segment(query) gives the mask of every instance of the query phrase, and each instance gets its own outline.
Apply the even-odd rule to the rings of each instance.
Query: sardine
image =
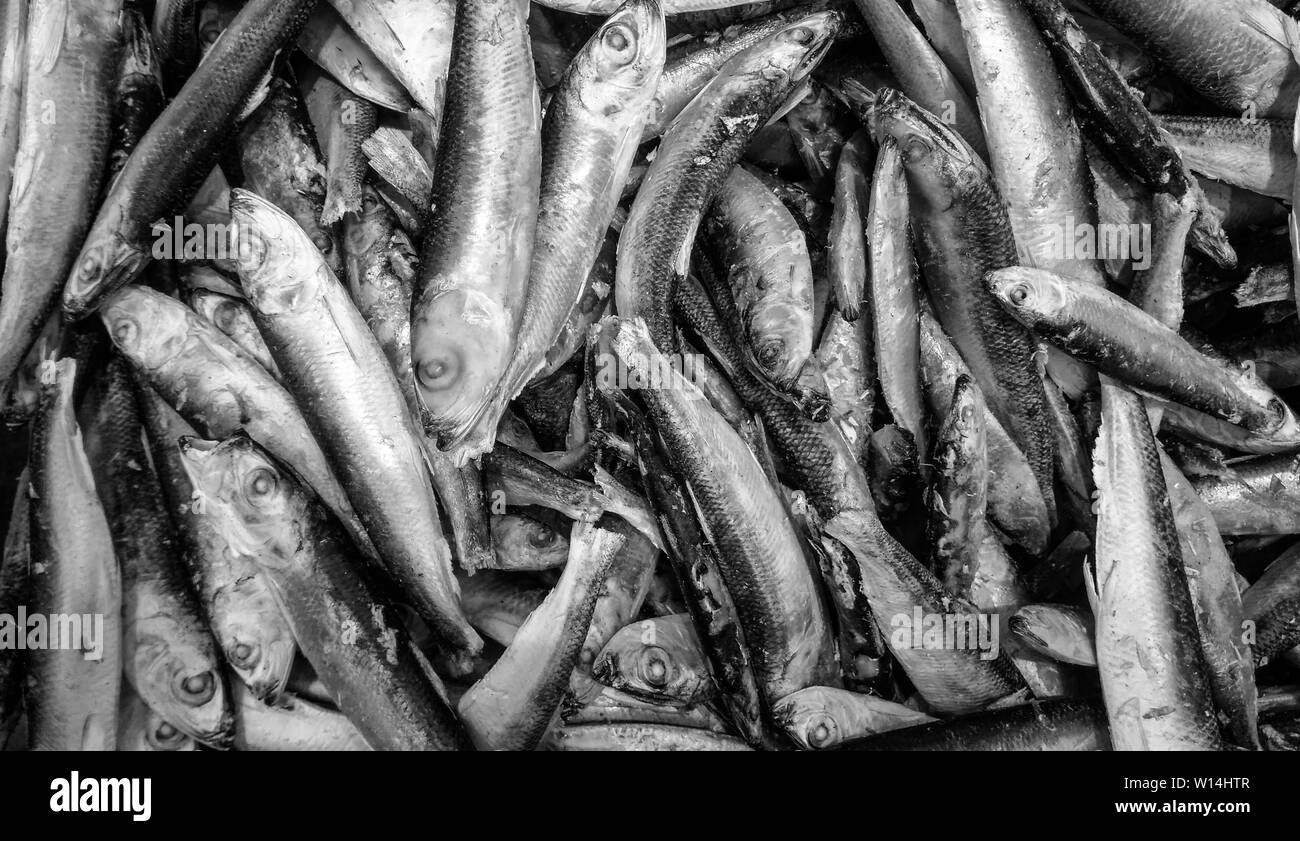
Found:
[[[17,0],[0,7],[0,235],[6,230],[15,161],[21,136],[22,93],[26,66],[26,47],[29,0]],[[0,274],[4,270],[7,247],[0,248]]]
[[[297,40],[297,47],[313,62],[355,95],[385,108],[404,113],[415,107],[415,103],[406,89],[380,60],[358,37],[329,3],[319,2],[311,13]]]
[[[1243,594],[1242,601],[1246,619],[1254,624],[1253,654],[1257,662],[1264,665],[1300,643],[1300,562],[1300,549],[1292,548],[1280,555]]]
[[[688,616],[677,615],[633,622],[618,631],[599,653],[593,666],[592,675],[601,683],[649,700],[685,705],[696,704],[710,699],[716,692],[699,639]]]
[[[899,729],[849,742],[839,747],[845,750],[977,750],[1024,751],[1109,750],[1111,746],[1104,709],[1096,702],[1067,699],[1054,699],[976,713],[951,721],[937,722]]]
[[[1236,118],[1225,118],[1166,115],[1156,117],[1161,128],[1168,133],[1189,168],[1206,176],[1268,196],[1286,200],[1291,199],[1296,170],[1295,158],[1291,143],[1292,131],[1290,125],[1278,120],[1261,119],[1246,121]]]
[[[532,577],[488,570],[461,578],[462,606],[471,623],[486,637],[505,647],[509,645],[526,619],[544,600],[551,590]],[[568,536],[564,540],[566,562],[568,555]]]
[[[845,742],[888,731],[917,726],[937,719],[920,711],[875,696],[829,687],[818,686],[801,690],[781,700],[774,710],[774,718],[803,749],[820,750],[835,747]]]
[[[245,300],[203,288],[192,289],[189,296],[190,306],[236,343],[240,349],[257,361],[277,382],[283,383],[283,377],[256,325],[252,311]]]
[[[827,273],[834,292],[836,308],[846,322],[856,322],[862,314],[868,269],[868,258],[865,225],[871,197],[871,165],[874,154],[868,133],[861,131],[848,140],[840,152],[834,174],[833,207],[827,256]],[[814,317],[814,329],[818,323]]]
[[[1095,668],[1097,664],[1095,645],[1095,620],[1087,611],[1068,605],[1044,604],[1031,604],[1020,607],[1011,617],[1009,623],[1010,630],[1034,650],[1044,655],[1065,663]]]
[[[366,175],[366,159],[361,145],[376,130],[378,118],[376,106],[368,101],[354,96],[330,77],[308,64],[298,73],[304,99],[326,169],[326,192],[320,223],[327,226],[339,223],[347,213],[362,213],[364,179]]]
[[[547,524],[522,514],[508,513],[502,516],[492,517],[491,524],[492,540],[495,551],[495,562],[486,568],[513,571],[533,571],[556,568],[564,565],[569,555],[569,546],[567,537],[557,532]]]
[[[236,723],[235,748],[242,751],[287,751],[292,750],[367,751],[372,749],[356,726],[342,713],[325,708],[306,699],[285,694],[274,704],[265,704],[236,681],[234,687]]]
[[[665,724],[631,723],[613,724],[582,724],[566,725],[553,731],[543,747],[548,750],[569,751],[745,751],[752,750],[743,741],[734,737],[699,728]]]

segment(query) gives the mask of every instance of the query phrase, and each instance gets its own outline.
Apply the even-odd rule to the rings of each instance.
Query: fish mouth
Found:
[[[63,291],[62,308],[65,315],[70,321],[80,321],[98,310],[112,293],[138,278],[152,259],[151,255],[133,244],[118,240],[112,249],[114,255],[111,263],[106,265],[95,262],[92,249],[87,249],[80,259],[79,267],[68,281]]]
[[[897,89],[884,88],[875,96],[868,120],[873,135],[879,144],[887,137],[892,137],[899,145],[905,156],[909,146],[919,143],[933,150],[938,149],[962,165],[968,165],[976,162],[975,154],[953,129],[939,118],[917,104]]]

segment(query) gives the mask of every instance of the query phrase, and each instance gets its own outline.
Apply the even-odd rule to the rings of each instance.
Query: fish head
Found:
[[[584,103],[593,112],[607,116],[631,107],[644,111],[661,74],[666,58],[666,24],[659,0],[628,0],[604,24],[575,58],[572,72],[588,76],[600,84],[581,86]]]
[[[169,722],[160,714],[149,707],[133,692],[127,687],[123,687],[119,707],[118,749],[123,750],[172,752],[197,750],[197,745],[191,737]]]
[[[837,716],[838,707],[827,687],[814,686],[797,691],[780,700],[773,708],[774,722],[803,748],[817,750],[833,747],[849,737]]]
[[[320,250],[293,218],[265,199],[247,190],[237,189],[231,191],[230,205],[231,217],[237,231],[235,262],[242,288],[250,303],[258,312],[269,315],[297,311],[320,296],[324,285],[332,281],[332,274]]]
[[[789,385],[795,382],[812,353],[812,314],[809,308],[793,303],[779,303],[750,312],[749,332],[755,360],[763,371],[780,384]]]
[[[769,61],[772,67],[784,69],[791,84],[797,84],[810,76],[832,46],[844,20],[840,13],[832,10],[826,10],[813,13],[799,19],[775,33],[764,44],[770,47],[756,46],[750,50],[771,49]]]
[[[592,667],[594,677],[603,684],[638,697],[688,702],[696,700],[711,684],[694,639],[677,634],[674,628],[657,620],[632,623],[619,630],[597,655]]]
[[[962,372],[957,378],[954,387],[950,411],[945,424],[950,425],[955,436],[963,438],[971,438],[984,437],[985,406],[982,394],[972,376]]]
[[[230,615],[219,629],[221,647],[225,658],[252,695],[261,701],[270,702],[281,696],[288,682],[297,647],[274,600],[267,599],[264,604],[244,607],[238,614]]]
[[[1053,325],[1064,317],[1069,294],[1068,281],[1050,272],[1024,267],[1011,267],[990,272],[985,279],[985,284],[990,292],[1014,317],[1032,329],[1039,325]]]
[[[498,302],[476,290],[459,288],[443,292],[415,305],[411,325],[411,355],[422,414],[426,427],[438,437],[440,447],[446,450],[470,433],[493,400],[495,389],[509,361],[514,339],[514,319]]]
[[[218,443],[187,436],[180,440],[180,451],[196,497],[210,514],[229,550],[239,556],[253,559],[262,567],[279,570],[292,562],[302,539],[302,525],[308,516],[309,499],[294,477],[245,433],[241,431]]]
[[[99,314],[106,330],[114,345],[136,366],[146,372],[159,370],[176,359],[187,343],[193,324],[193,313],[178,301],[149,288],[134,285],[124,287],[107,298]]]
[[[121,226],[114,222],[121,215],[114,205],[110,205],[92,229],[85,242],[64,287],[61,307],[69,320],[80,320],[99,308],[109,294],[137,279],[152,259],[150,251],[120,234]]]
[[[192,308],[199,314],[217,326],[219,330],[228,335],[239,329],[242,314],[240,301],[228,295],[201,288],[196,288],[190,292],[189,301]]]
[[[950,194],[955,180],[963,173],[972,169],[983,174],[984,166],[974,151],[955,131],[936,116],[918,105],[899,91],[891,88],[883,88],[876,95],[870,109],[869,122],[873,136],[882,147],[889,142],[896,144],[901,160],[914,188],[922,195],[939,201]]]
[[[148,695],[151,706],[161,712],[165,720],[206,744],[227,748],[233,739],[234,722],[220,672],[215,667],[214,658],[194,648],[175,644],[173,640],[184,639],[180,634],[162,629],[164,633],[149,635],[140,639],[134,650],[135,674],[144,676],[140,691]]]
[[[517,514],[508,514],[501,517],[493,517],[491,525],[492,538],[501,568],[538,570],[559,567],[566,563],[569,553],[568,539],[546,524],[530,517]]]

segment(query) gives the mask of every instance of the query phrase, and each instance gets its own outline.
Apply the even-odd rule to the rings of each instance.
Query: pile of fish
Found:
[[[1300,261],[1300,24],[1281,0],[364,0],[5,0],[0,5],[0,509],[0,743],[5,749],[1016,750],[1300,749],[1300,328],[1296,306]]]

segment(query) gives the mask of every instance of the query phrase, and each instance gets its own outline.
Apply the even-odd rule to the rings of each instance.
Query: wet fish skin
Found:
[[[1292,126],[1280,120],[1259,119],[1244,121],[1238,118],[1225,118],[1171,115],[1158,115],[1156,120],[1178,149],[1189,168],[1204,175],[1274,198],[1290,200],[1296,171],[1294,153],[1291,146]]]
[[[29,0],[18,0],[7,4],[0,11],[0,233],[6,229],[15,159],[21,135],[22,92],[26,66],[26,43]],[[0,249],[0,276],[4,271],[7,247]]]
[[[318,705],[304,698],[284,694],[275,704],[265,704],[235,681],[236,721],[235,749],[242,751],[283,751],[294,750],[367,751],[372,750],[364,737],[344,714]]]
[[[1247,24],[1247,15],[1283,15],[1254,0],[1237,0],[1208,4],[1190,0],[1168,0],[1139,4],[1115,0],[1101,0],[1088,4],[1098,15],[1141,42],[1158,59],[1218,106],[1240,114],[1249,110],[1263,117],[1294,118],[1300,86],[1300,68],[1295,65],[1287,48],[1272,37]]]
[[[911,434],[921,463],[929,463],[929,434],[920,377],[919,292],[916,263],[912,256],[912,240],[909,231],[909,200],[901,150],[897,143],[888,137],[881,144],[871,188],[869,210],[865,225],[871,267],[868,283],[877,372],[881,386],[881,394],[896,423]]]
[[[313,245],[320,251],[331,271],[338,275],[343,273],[343,259],[335,231],[331,225],[322,221],[327,193],[326,171],[306,107],[296,85],[282,74],[272,76],[268,96],[255,113],[241,126],[235,143],[243,176],[243,188],[260,196],[289,214],[308,235]]]
[[[659,724],[701,729],[723,735],[730,735],[731,731],[721,717],[706,705],[691,707],[672,707],[645,701],[605,686],[600,693],[579,706],[573,697],[566,698],[560,712],[560,719],[567,725],[594,724]]]
[[[150,463],[128,362],[116,355],[102,380],[94,416],[100,455],[91,465],[108,522],[121,577],[122,595],[122,653],[125,679],[148,706],[171,725],[207,745],[219,748],[229,747],[233,734],[234,721],[214,641],[189,584],[181,555],[182,551],[165,504],[162,489]]]
[[[625,540],[606,572],[587,627],[587,633],[576,660],[575,683],[580,685],[591,672],[597,656],[620,629],[624,627],[642,612],[653,581],[660,550],[643,534],[637,533],[626,523],[615,522],[610,525],[610,529],[617,531]]]
[[[1094,635],[1094,620],[1087,611],[1068,605],[1042,604],[1031,604],[1020,607],[1011,617],[1009,623],[1010,630],[1033,649],[1044,655],[1066,663],[1096,668],[1097,664]]]
[[[156,45],[162,63],[163,77],[167,80],[173,94],[179,89],[181,83],[197,66],[201,55],[197,34],[196,0],[161,0],[154,7],[152,26],[152,39]]]
[[[868,447],[875,401],[876,360],[871,319],[864,314],[853,322],[848,322],[838,310],[830,314],[819,343],[816,357],[832,406],[832,416],[850,449],[860,457]]]
[[[1242,595],[1242,604],[1246,619],[1255,623],[1255,637],[1253,653],[1257,663],[1265,665],[1300,643],[1300,562],[1300,551],[1293,548],[1280,555]]]
[[[664,352],[676,352],[671,310],[676,278],[687,275],[692,244],[704,215],[755,132],[791,90],[821,60],[842,20],[835,12],[821,12],[795,21],[730,59],[674,122],[664,137],[635,200],[619,241],[615,295],[617,312],[624,318],[645,317],[655,343]]]
[[[598,30],[573,59],[548,106],[542,129],[542,169],[536,239],[523,314],[516,334],[513,355],[488,400],[471,452],[489,446],[503,410],[547,364],[547,354],[560,338],[600,252],[636,154],[649,103],[664,67],[666,31],[658,0],[630,0]]]
[[[599,585],[625,541],[624,535],[596,524],[575,523],[569,538],[570,557],[553,590],[522,624],[507,650],[487,674],[461,698],[457,709],[477,748],[495,750],[534,750],[545,736],[564,696],[599,596]]]
[[[491,519],[492,539],[496,560],[488,569],[495,569],[515,571],[535,571],[563,566],[569,555],[568,539],[544,523],[524,515],[508,513]]]
[[[460,611],[450,550],[443,536],[418,430],[383,350],[309,236],[284,212],[252,193],[236,189],[231,196],[232,216],[253,246],[239,265],[241,281],[260,330],[304,414],[341,481],[377,551],[380,560],[451,652],[474,655],[483,644]]]
[[[130,686],[122,686],[118,717],[117,751],[182,752],[199,750],[198,743],[191,737],[164,719],[161,715],[149,708]]]
[[[902,705],[871,695],[830,687],[808,687],[782,699],[774,710],[774,718],[803,749],[820,750],[832,748],[850,740],[934,721],[934,717]]]
[[[326,169],[326,192],[320,221],[323,226],[335,225],[349,213],[362,212],[364,182],[367,174],[367,159],[361,146],[374,132],[378,125],[378,108],[369,101],[355,96],[313,65],[304,63],[298,74],[305,104]]]
[[[953,128],[971,147],[980,158],[988,159],[989,153],[985,132],[980,120],[981,111],[961,84],[895,0],[856,0],[856,5],[880,47],[903,92],[921,107],[940,118],[951,121]]]
[[[256,325],[251,309],[244,299],[201,288],[190,291],[189,304],[199,315],[204,317],[238,345],[240,349],[256,360],[277,382],[283,383],[283,377]]]
[[[847,141],[841,151],[834,171],[833,208],[827,256],[827,270],[835,295],[836,307],[846,322],[855,322],[862,315],[868,269],[868,257],[864,222],[870,205],[872,164],[875,154],[868,134],[860,131]]]
[[[699,728],[664,724],[638,723],[619,723],[615,724],[589,724],[567,725],[552,732],[543,746],[547,750],[570,751],[746,751],[753,750],[740,739]]]
[[[180,444],[187,468],[230,536],[233,553],[253,560],[264,575],[299,644],[340,709],[375,750],[456,750],[468,747],[464,732],[444,700],[445,694],[430,665],[411,638],[392,607],[369,578],[365,563],[351,548],[342,530],[324,507],[245,434],[237,434],[216,445],[187,438]]]
[[[297,46],[309,59],[357,96],[396,112],[406,113],[417,106],[406,89],[371,50],[365,45],[329,3],[318,2],[306,22],[297,40]]]
[[[274,54],[295,38],[317,0],[253,0],[246,4],[178,94],[146,133],[105,199],[77,257],[63,291],[63,310],[70,319],[81,319],[99,307],[109,293],[136,278],[151,258],[152,225],[159,218],[170,218],[185,205],[212,168],[234,130],[238,113],[262,78]]]
[[[680,474],[684,478],[718,553],[719,569],[734,600],[756,675],[768,703],[828,678],[834,663],[833,643],[824,607],[781,499],[764,480],[762,468],[739,436],[714,412],[696,388],[672,370],[661,387],[642,390],[655,425]],[[645,322],[620,319],[612,323],[614,351],[630,369],[644,372],[657,356]]]
[[[457,446],[474,427],[480,406],[508,365],[521,319],[534,244],[541,175],[541,111],[526,24],[528,3],[523,0],[458,3],[442,143],[435,171],[433,209],[411,311],[412,358],[426,433],[437,437],[441,449],[454,451],[459,464],[471,455]]]
[[[5,535],[3,553],[0,557],[0,614],[15,616],[20,605],[28,604],[30,596],[30,564],[31,560],[29,470],[25,469],[14,487],[14,499]],[[25,658],[14,648],[0,649],[0,732],[7,736],[10,722],[15,723],[21,709],[21,691],[24,678]]]
[[[509,646],[520,626],[548,595],[551,589],[531,577],[490,570],[482,570],[473,575],[461,577],[462,605],[471,623],[486,637],[503,646]],[[569,540],[565,537],[565,561],[568,555],[567,546]]]
[[[124,28],[124,43],[119,70],[113,132],[107,175],[102,183],[106,193],[113,178],[121,171],[130,155],[153,122],[162,111],[165,104],[162,82],[162,59],[157,53],[143,14],[139,10],[127,8]]]
[[[702,648],[689,616],[683,614],[636,621],[619,630],[598,654],[592,669],[593,676],[603,684],[649,700],[688,705],[708,700],[716,692]]]
[[[112,295],[100,316],[117,349],[131,361],[138,376],[146,381],[202,435],[219,438],[243,429],[278,456],[323,497],[364,549],[370,546],[366,533],[291,395],[256,362],[214,326],[176,300],[141,286],[127,286]]]
[[[388,359],[414,419],[419,419],[419,406],[410,351],[410,316],[414,279],[420,263],[408,235],[399,226],[394,215],[369,184],[362,189],[362,212],[344,218],[342,239],[349,293]],[[488,565],[493,557],[479,468],[471,464],[457,468],[451,456],[438,450],[432,441],[422,435],[421,442],[427,458],[437,496],[449,520],[457,559],[468,571]]]
[[[952,721],[936,722],[892,731],[849,742],[839,747],[844,750],[1011,750],[1017,751],[1111,750],[1104,709],[1099,703],[1069,699],[1053,699],[975,713]]]
[[[219,529],[214,513],[195,492],[178,445],[180,439],[195,432],[151,387],[137,382],[136,399],[164,497],[182,547],[184,561],[203,613],[225,659],[237,677],[257,698],[271,702],[284,691],[298,650],[286,620],[268,588],[267,582],[252,561],[230,551],[228,536]]]
[[[1025,456],[994,415],[990,413],[985,418],[986,440],[991,471],[988,508],[989,517],[1002,532],[1034,555],[1040,555],[1047,551],[1050,526],[1048,512],[1032,470]],[[928,307],[923,307],[920,316],[920,350],[922,381],[929,411],[936,418],[944,416],[951,402],[957,379],[964,374],[970,376],[968,368]]]
[[[732,288],[746,334],[748,345],[763,376],[784,389],[792,384],[813,352],[812,289],[812,268],[807,245],[792,215],[757,179],[742,168],[735,168],[721,185],[704,222],[705,236],[712,242]]]
[[[42,0],[28,4],[26,53],[17,151],[3,166],[12,164],[3,280],[0,284],[0,390],[5,390],[57,304],[61,279],[82,262],[77,257],[78,242],[87,234],[107,163],[112,133],[113,105],[123,39],[122,0]]]
[[[58,361],[53,382],[45,386],[31,446],[31,550],[30,613],[35,614],[76,614],[102,617],[99,639],[88,638],[84,628],[81,643],[28,651],[25,699],[32,750],[114,750],[117,733],[118,696],[121,677],[121,580],[105,513],[98,498],[72,404],[77,365],[70,357]],[[86,643],[99,644],[98,658],[90,659],[84,655],[96,653]]]
[[[1117,750],[1216,750],[1222,747],[1207,675],[1169,497],[1145,406],[1139,396],[1107,378],[1102,380],[1102,424],[1094,455],[1094,472],[1099,495],[1096,548],[1093,563],[1085,571],[1085,587],[1096,618],[1096,653],[1112,741]]]
[[[877,97],[872,132],[879,140],[891,135],[899,145],[908,177],[912,228],[918,261],[929,286],[935,312],[969,366],[989,406],[1029,459],[1050,514],[1055,511],[1053,487],[1054,440],[1048,427],[1046,398],[1035,361],[1035,345],[1032,335],[1000,307],[981,281],[987,272],[1017,264],[1012,228],[991,174],[967,144],[949,128],[896,91],[886,89]]]
[[[1112,292],[1040,270],[1017,267],[989,273],[987,284],[992,294],[1022,323],[1063,350],[1134,387],[1243,426],[1249,430],[1267,433],[1282,426],[1291,414],[1280,398],[1267,391],[1267,400],[1255,390],[1248,392],[1225,366],[1198,352],[1175,331]]]

